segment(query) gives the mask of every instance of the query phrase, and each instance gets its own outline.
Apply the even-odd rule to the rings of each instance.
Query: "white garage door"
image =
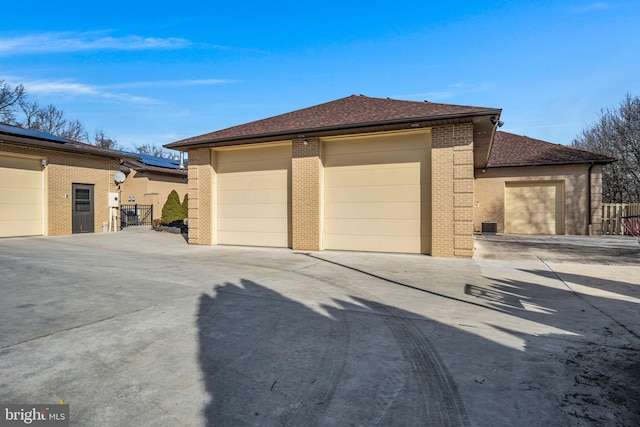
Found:
[[[422,133],[399,136],[385,136],[329,141],[325,144],[324,163],[325,167],[324,188],[324,248],[329,249],[416,253],[428,253],[430,249],[430,134]]]
[[[0,237],[43,235],[43,226],[42,207],[43,191],[42,184],[43,176],[41,159],[31,159],[8,156],[0,156]]]
[[[218,244],[282,247],[290,247],[289,229],[290,219],[289,196],[291,157],[291,144],[247,149],[234,149],[223,151],[216,151],[215,157],[217,178],[217,214],[216,219]]]
[[[524,234],[564,234],[564,187],[562,182],[535,182],[505,183],[505,233]]]

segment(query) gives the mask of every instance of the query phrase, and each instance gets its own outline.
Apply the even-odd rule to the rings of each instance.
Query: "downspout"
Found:
[[[587,234],[590,235],[592,234],[592,221],[593,217],[592,210],[592,202],[591,198],[592,192],[591,187],[592,185],[591,180],[592,174],[592,170],[595,164],[593,161],[589,167],[587,179],[588,179],[587,186],[587,201],[588,225]]]
[[[185,169],[184,160],[184,152],[182,151],[180,151],[180,155],[179,159],[180,159],[179,165],[179,169],[181,170]]]

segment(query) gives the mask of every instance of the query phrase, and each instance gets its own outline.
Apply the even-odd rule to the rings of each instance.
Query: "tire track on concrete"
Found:
[[[434,346],[424,334],[412,321],[400,316],[398,317],[385,317],[385,322],[396,339],[405,358],[410,363],[412,370],[411,381],[417,384],[416,390],[420,395],[424,396],[423,403],[413,415],[415,425],[425,423],[429,425],[448,426],[470,426],[466,411],[456,385]],[[379,307],[393,315],[393,310],[386,307]]]
[[[322,280],[340,289],[346,289],[363,297],[363,299],[353,298],[358,302],[374,311],[382,313],[385,324],[394,337],[405,359],[411,367],[410,384],[410,391],[420,398],[420,402],[414,406],[415,411],[410,415],[410,419],[405,420],[407,425],[432,425],[456,427],[461,426],[467,427],[471,425],[456,384],[434,346],[425,334],[400,310],[386,304],[378,297],[366,291],[349,287],[327,279]],[[303,254],[309,257],[360,273],[380,280],[393,283],[397,282],[345,265],[309,254]],[[379,422],[384,420],[385,413],[394,403],[388,401],[383,411],[374,419]],[[401,395],[391,393],[387,396],[396,399]],[[391,420],[393,424],[400,420]],[[318,276],[312,276],[317,280]]]
[[[343,374],[349,352],[350,330],[349,324],[345,314],[341,311],[339,320],[331,321],[331,325],[322,356],[319,363],[312,376],[312,385],[301,395],[296,395],[292,405],[293,409],[281,420],[283,425],[299,426],[303,423],[309,425],[321,425],[325,415]]]
[[[321,424],[343,373],[348,354],[350,337],[349,325],[343,312],[339,312],[334,320],[327,319],[328,328],[324,345],[318,356],[289,361],[303,366],[304,376],[291,378],[286,371],[275,370],[269,373],[276,376],[267,394],[273,393],[278,396],[274,401],[286,405],[286,410],[276,407],[266,411],[264,403],[272,400],[260,393],[254,395],[254,406],[263,408],[258,412],[267,419],[276,420],[278,425]],[[277,312],[266,317],[272,320],[264,323],[256,323],[251,327],[238,327],[244,332],[241,339],[233,340],[217,337],[216,325],[224,315],[229,302],[219,303],[215,297],[201,303],[199,322],[200,330],[205,340],[211,338],[213,344],[206,346],[215,348],[216,340],[223,344],[228,341],[223,352],[224,359],[214,358],[208,362],[202,361],[207,364],[207,377],[211,378],[223,371],[229,371],[232,376],[241,378],[252,383],[251,368],[247,370],[239,367],[244,361],[261,360],[271,351],[272,342],[290,342],[289,351],[297,352],[304,349],[304,343],[301,348],[292,334],[296,328],[285,324]],[[218,408],[216,402],[225,398],[224,394],[210,389],[211,401],[207,409],[207,416],[210,421],[223,422],[240,422],[237,418],[229,419],[223,408]],[[290,301],[271,298],[260,295],[251,295],[235,292],[231,289],[217,288],[217,291],[233,298],[254,298],[290,304]],[[276,361],[275,357],[269,360]]]

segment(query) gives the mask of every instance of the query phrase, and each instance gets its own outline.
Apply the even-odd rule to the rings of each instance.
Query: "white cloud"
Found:
[[[573,13],[583,13],[600,10],[603,10],[611,8],[613,6],[609,3],[603,2],[598,2],[594,3],[582,6],[577,6],[572,8]]]
[[[133,95],[122,91],[128,89],[166,87],[178,87],[212,85],[226,84],[234,81],[231,80],[219,79],[193,79],[166,81],[146,81],[116,84],[106,85],[91,85],[77,82],[70,80],[30,80],[14,76],[0,75],[0,80],[4,80],[12,86],[23,85],[29,94],[40,95],[53,95],[71,97],[81,97],[88,98],[118,100],[130,103],[155,103],[160,101],[151,98]]]
[[[134,35],[119,37],[108,36],[103,32],[47,32],[8,38],[0,38],[0,54],[5,56],[12,55],[42,53],[75,52],[89,50],[123,50],[127,51],[135,50],[180,49],[193,45],[190,41],[182,38],[165,38],[145,37]]]
[[[72,97],[79,97],[101,99],[118,100],[133,103],[151,103],[156,101],[150,98],[136,96],[131,94],[112,91],[105,87],[75,82],[67,80],[34,80],[30,81],[13,77],[0,76],[0,78],[15,86],[20,83],[22,83],[28,94],[43,95],[54,95]]]
[[[232,80],[222,79],[187,79],[185,80],[155,81],[148,81],[124,83],[109,85],[110,88],[135,88],[158,87],[183,87],[192,86],[213,85],[224,84],[233,82]]]

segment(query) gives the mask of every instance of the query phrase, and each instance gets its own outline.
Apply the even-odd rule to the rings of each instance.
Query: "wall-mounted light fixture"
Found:
[[[47,161],[46,159],[42,159],[41,162],[42,167],[45,168],[47,165]]]
[[[491,121],[494,126],[501,127],[504,125],[504,122],[500,120],[498,120],[494,118],[492,118]]]

